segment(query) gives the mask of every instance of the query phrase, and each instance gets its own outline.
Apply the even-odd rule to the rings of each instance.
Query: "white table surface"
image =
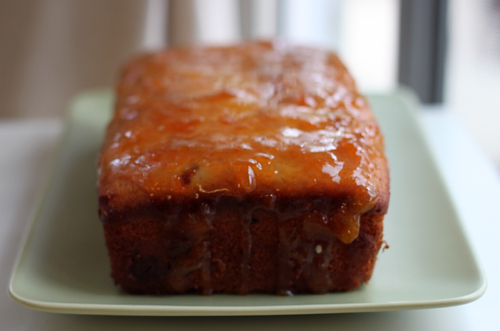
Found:
[[[475,302],[461,306],[435,309],[374,313],[292,316],[242,317],[123,317],[67,315],[39,312],[19,306],[10,299],[8,293],[8,282],[23,231],[30,217],[35,200],[51,162],[51,154],[61,135],[63,124],[61,119],[0,121],[0,209],[4,215],[0,218],[0,286],[4,289],[0,299],[0,330],[189,330],[315,330],[443,330],[500,330],[500,265],[498,257],[500,250],[500,214],[497,210],[500,203],[500,177],[491,164],[454,114],[443,109],[435,112],[425,108],[419,115],[426,136],[467,231],[487,276],[488,288],[484,296]]]

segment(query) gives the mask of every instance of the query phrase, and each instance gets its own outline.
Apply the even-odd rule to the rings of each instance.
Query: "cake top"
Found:
[[[115,115],[108,129],[99,161],[99,195],[113,196],[117,205],[133,196],[137,205],[149,199],[197,199],[223,195],[238,197],[283,197],[320,196],[343,197],[360,212],[373,206],[381,189],[380,167],[385,164],[382,136],[365,99],[358,94],[353,80],[336,55],[322,50],[292,46],[282,42],[250,42],[235,46],[225,47],[170,49],[135,59],[124,68],[118,87]]]

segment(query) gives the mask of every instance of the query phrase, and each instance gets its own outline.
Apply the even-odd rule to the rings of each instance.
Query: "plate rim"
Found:
[[[14,301],[23,306],[41,311],[72,314],[111,315],[142,316],[243,316],[324,314],[343,313],[374,312],[446,307],[466,304],[476,300],[483,295],[487,287],[486,280],[479,289],[470,294],[455,298],[432,300],[400,302],[374,303],[339,304],[317,304],[288,306],[284,305],[242,307],[220,306],[203,307],[197,306],[146,305],[92,304],[50,303],[42,301],[26,299],[15,293],[10,285],[9,294]]]

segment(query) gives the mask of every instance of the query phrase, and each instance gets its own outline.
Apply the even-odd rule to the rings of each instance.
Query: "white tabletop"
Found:
[[[420,114],[423,129],[467,231],[486,273],[489,286],[484,296],[475,302],[462,306],[446,308],[377,313],[294,316],[243,317],[123,317],[66,315],[33,311],[18,305],[11,300],[7,292],[9,279],[23,231],[29,219],[39,189],[51,164],[51,153],[60,137],[63,125],[60,119],[0,121],[0,189],[0,209],[4,215],[0,220],[0,286],[5,289],[0,297],[0,330],[163,330],[167,329],[240,330],[333,330],[455,330],[498,330],[500,323],[500,267],[497,256],[499,250],[500,216],[496,208],[500,203],[500,178],[490,162],[453,114],[443,109],[436,111],[425,109]]]

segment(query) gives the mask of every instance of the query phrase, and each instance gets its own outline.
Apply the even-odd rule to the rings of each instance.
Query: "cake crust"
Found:
[[[335,54],[311,48],[293,46],[280,42],[251,42],[239,45],[224,47],[171,49],[138,58],[124,68],[118,85],[116,108],[99,156],[99,214],[103,224],[115,282],[131,293],[251,293],[258,292],[283,294],[350,290],[369,280],[382,239],[382,221],[389,204],[389,177],[382,136],[366,101],[357,91],[353,80]]]

